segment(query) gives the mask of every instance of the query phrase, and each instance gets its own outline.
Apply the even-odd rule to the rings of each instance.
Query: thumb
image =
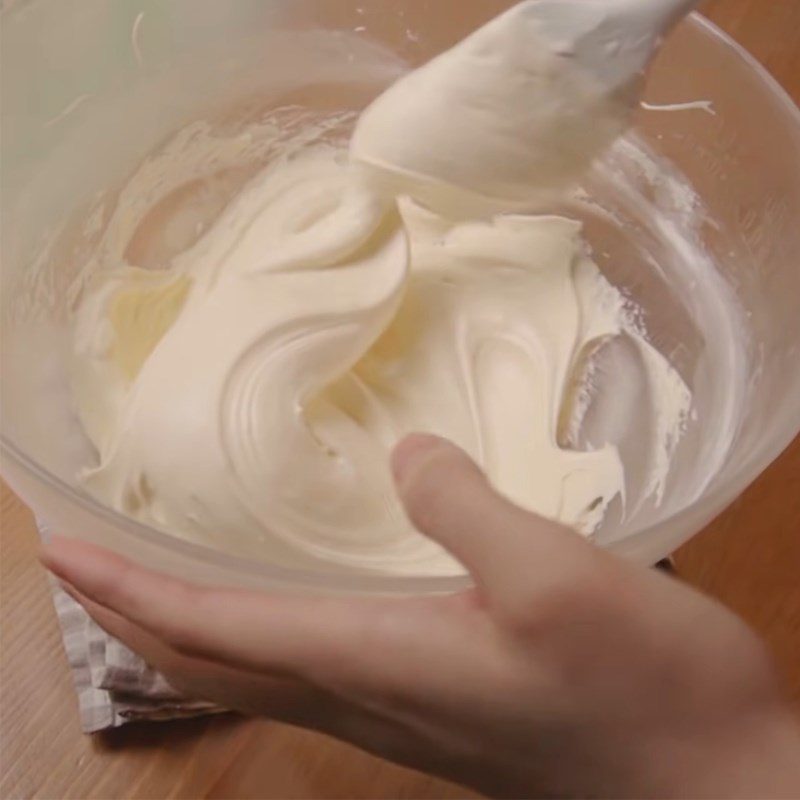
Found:
[[[392,458],[392,468],[399,495],[409,517],[417,529],[439,543],[465,565],[478,584],[488,591],[507,585],[512,575],[523,572],[534,578],[536,570],[552,570],[572,562],[588,545],[573,532],[554,522],[539,517],[516,506],[493,489],[477,464],[461,449],[444,439],[426,434],[413,434],[405,439],[395,448]]]

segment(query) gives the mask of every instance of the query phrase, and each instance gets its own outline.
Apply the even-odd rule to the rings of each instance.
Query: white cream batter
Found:
[[[565,447],[566,432],[579,422],[592,353],[612,336],[627,335],[642,352],[654,400],[664,409],[649,447],[656,455],[649,490],[659,493],[689,401],[688,390],[669,364],[644,341],[621,294],[605,280],[587,254],[578,224],[560,217],[486,213],[475,219],[452,214],[465,208],[503,209],[569,182],[623,120],[613,117],[549,174],[541,167],[554,143],[554,107],[543,102],[540,123],[548,132],[529,155],[521,146],[536,119],[510,105],[503,88],[525,76],[532,96],[553,91],[584,106],[584,84],[556,74],[560,63],[543,55],[522,74],[509,49],[523,44],[502,18],[391,90],[365,113],[353,139],[351,160],[343,148],[319,143],[286,152],[242,188],[196,242],[178,234],[187,247],[160,270],[143,270],[110,257],[102,260],[76,315],[73,384],[81,419],[99,454],[99,465],[83,477],[94,494],[121,511],[177,535],[233,551],[250,550],[255,539],[275,561],[290,561],[295,553],[343,566],[397,574],[447,574],[461,569],[442,549],[412,530],[394,494],[388,468],[388,451],[408,431],[432,431],[455,440],[479,460],[499,489],[526,507],[591,534],[614,498],[624,494],[624,474],[617,450],[609,445],[582,453]],[[106,234],[123,243],[137,233],[123,196]],[[375,183],[375,169],[396,179]],[[479,86],[480,94],[464,95],[464,86]],[[481,112],[480,98],[494,98]]]

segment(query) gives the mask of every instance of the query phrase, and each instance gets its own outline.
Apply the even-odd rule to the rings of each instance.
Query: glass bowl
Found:
[[[302,104],[325,110],[361,108],[404,69],[424,62],[511,4],[500,0],[244,0],[224,4],[211,0],[16,0],[2,11],[2,467],[4,477],[49,529],[108,546],[147,565],[202,582],[299,590],[398,593],[452,591],[470,582],[468,577],[385,576],[317,565],[266,563],[256,552],[221,553],[143,526],[98,503],[80,488],[75,476],[90,455],[72,409],[66,374],[70,293],[75,264],[57,248],[78,213],[123,179],[165,136],[214,109]],[[584,221],[586,236],[603,271],[639,305],[652,342],[670,358],[694,392],[694,413],[677,451],[662,503],[649,502],[625,515],[618,509],[597,533],[596,543],[642,563],[653,563],[676,548],[720,512],[787,446],[800,428],[800,112],[765,69],[703,17],[694,14],[673,33],[653,67],[633,132],[597,164],[567,210]],[[602,408],[589,408],[586,423],[614,427],[629,474],[636,480],[638,424],[623,413],[610,423]]]

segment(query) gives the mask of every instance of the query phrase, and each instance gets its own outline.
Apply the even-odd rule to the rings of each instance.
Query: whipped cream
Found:
[[[395,495],[388,467],[388,452],[401,437],[412,431],[430,431],[451,438],[480,462],[498,489],[525,507],[591,535],[616,497],[624,504],[625,472],[615,446],[601,443],[583,452],[567,444],[585,406],[592,356],[607,341],[624,336],[642,353],[653,401],[665,409],[649,447],[655,454],[647,491],[658,495],[691,397],[670,364],[648,344],[622,294],[603,277],[582,242],[580,224],[561,217],[506,212],[515,205],[532,205],[572,181],[623,124],[605,105],[562,150],[563,159],[550,160],[561,119],[570,131],[571,97],[584,98],[585,84],[560,73],[561,63],[543,54],[522,65],[524,36],[501,19],[397,84],[362,115],[349,149],[318,142],[287,150],[241,187],[199,237],[177,236],[185,245],[152,270],[130,265],[124,257],[142,225],[120,196],[74,320],[73,387],[82,424],[98,451],[98,464],[81,475],[90,491],[116,509],[180,537],[279,563],[329,565],[389,574],[454,574],[463,569],[437,545],[412,529]],[[155,172],[145,163],[131,183]]]

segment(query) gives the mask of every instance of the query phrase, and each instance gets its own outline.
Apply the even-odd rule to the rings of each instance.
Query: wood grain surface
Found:
[[[43,570],[36,563],[37,539],[29,511],[3,485],[0,590],[0,712],[0,798],[322,798],[441,798],[473,796],[464,790],[391,765],[332,740],[263,720],[242,720],[231,716],[175,723],[135,725],[106,735],[87,737],[80,734],[75,699]],[[768,641],[784,673],[794,704],[800,709],[800,438],[725,513],[676,555],[681,578],[721,599],[741,615]],[[800,98],[800,0],[708,0],[702,10],[754,54],[781,81],[796,101]]]

